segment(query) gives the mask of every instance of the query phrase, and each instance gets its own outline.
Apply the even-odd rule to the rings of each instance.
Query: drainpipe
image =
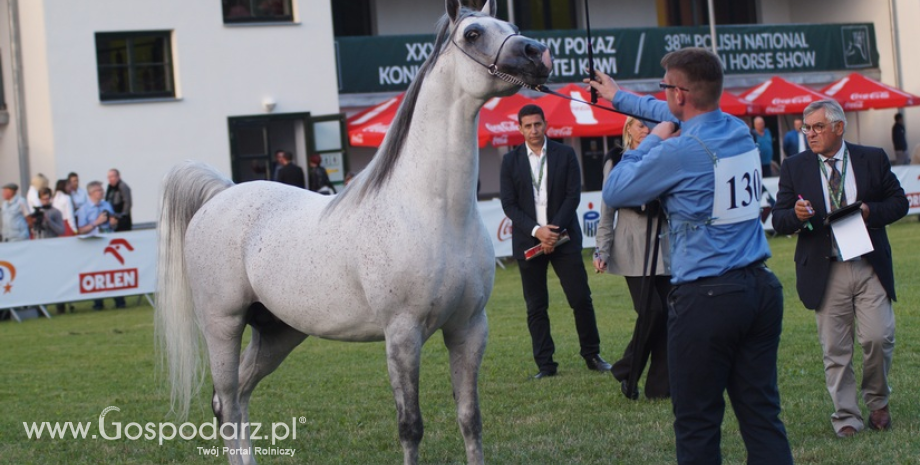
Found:
[[[708,0],[708,13],[709,19],[710,31],[712,46],[712,51],[718,58],[717,43],[716,28],[714,8],[714,0]]]
[[[10,40],[11,70],[12,74],[13,94],[15,105],[15,112],[17,134],[20,180],[21,190],[29,185],[30,174],[29,151],[27,132],[27,125],[22,66],[22,58],[20,34],[18,16],[18,0],[8,0],[8,9]]]
[[[892,46],[895,81],[895,87],[901,88],[902,78],[902,69],[900,65],[901,54],[899,40],[897,21],[897,17],[896,0],[889,0],[890,23]]]

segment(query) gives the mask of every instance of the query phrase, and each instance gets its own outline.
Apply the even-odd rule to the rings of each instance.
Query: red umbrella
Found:
[[[569,84],[555,91],[561,94],[580,101],[573,101],[550,95],[539,98],[536,103],[541,106],[545,114],[547,123],[546,136],[550,138],[615,136],[622,134],[626,119],[625,115],[595,108],[584,102],[590,102],[590,95],[581,85]],[[609,102],[598,102],[601,105],[609,107]]]
[[[807,105],[814,101],[828,99],[829,97],[806,87],[792,83],[780,77],[774,77],[769,80],[744,92],[739,96],[742,100],[758,105],[762,108],[761,114],[771,115],[784,114],[801,114]]]
[[[348,118],[347,125],[350,145],[358,147],[378,147],[382,144],[384,137],[389,129],[399,107],[403,100],[405,93],[402,93],[379,104],[364,110]],[[480,128],[478,139],[478,144],[480,148],[486,145],[491,136],[487,134]],[[514,111],[515,122],[514,127],[517,132],[516,116],[519,105]],[[525,103],[530,103],[530,99]]]
[[[535,103],[535,101],[518,93],[508,97],[499,97],[493,98],[486,102],[480,112],[479,130],[480,142],[485,138],[487,140],[491,139],[494,146],[518,145],[524,142],[523,136],[520,132],[517,115],[520,109],[525,105]]]
[[[758,114],[761,112],[759,106],[744,100],[729,92],[723,91],[720,101],[720,107],[723,112],[737,116],[742,116]],[[665,91],[661,91],[652,95],[659,100],[666,100],[666,95]]]
[[[845,110],[858,110],[888,108],[897,108],[920,105],[920,97],[916,96],[874,80],[854,72],[822,89],[821,92],[836,99],[842,105]]]
[[[379,147],[404,97],[404,92],[400,94],[354,115],[346,119],[350,146]]]

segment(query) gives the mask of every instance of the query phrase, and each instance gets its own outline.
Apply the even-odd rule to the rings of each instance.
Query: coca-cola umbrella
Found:
[[[788,81],[780,77],[776,76],[759,85],[755,86],[739,95],[742,100],[759,106],[761,110],[760,114],[770,115],[791,114],[802,114],[805,107],[814,101],[831,98],[823,94],[805,87]]]
[[[622,134],[626,119],[624,115],[596,108],[587,104],[590,100],[590,95],[581,85],[569,84],[555,91],[561,94],[577,100],[573,101],[550,95],[539,98],[536,102],[544,111],[547,123],[546,136],[550,138],[587,137],[618,136]],[[611,106],[609,102],[600,101],[599,105]]]
[[[404,97],[405,93],[400,94],[355,114],[347,119],[347,127],[350,145],[357,147],[380,147],[389,128]],[[481,127],[478,136],[478,146],[481,148],[486,146],[492,135],[485,133]],[[517,132],[516,116],[518,107],[514,110],[515,120],[514,128]],[[528,99],[527,103],[532,102]]]
[[[920,105],[920,97],[874,80],[855,72],[823,88],[821,92],[835,99],[848,111],[887,108],[897,108]]]
[[[491,140],[494,146],[502,146],[517,145],[523,143],[523,136],[519,131],[518,112],[525,105],[535,103],[534,100],[518,93],[507,97],[495,97],[486,102],[480,112],[479,131],[480,139]]]
[[[727,91],[723,91],[720,101],[720,109],[725,113],[737,116],[755,115],[761,113],[760,106],[742,99],[735,95]],[[660,100],[666,100],[666,94],[664,90],[651,95]]]
[[[404,97],[404,92],[385,101],[360,112],[346,119],[350,145],[364,147],[379,147],[395,116],[396,112]]]

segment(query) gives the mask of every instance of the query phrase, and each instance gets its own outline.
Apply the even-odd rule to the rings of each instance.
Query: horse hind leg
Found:
[[[249,450],[244,451],[240,441],[241,436],[242,414],[238,398],[239,394],[239,381],[240,351],[243,331],[246,323],[244,312],[222,312],[218,310],[202,315],[201,325],[208,348],[213,385],[212,408],[219,424],[218,432],[224,440],[224,446],[233,451],[226,454],[231,465],[247,465],[254,464]],[[214,306],[200,306],[196,304],[196,308],[205,308],[214,309]]]
[[[488,332],[487,318],[484,310],[480,310],[466,324],[455,327],[447,326],[442,329],[445,344],[449,351],[451,378],[460,429],[464,439],[468,465],[480,465],[484,463],[482,444],[482,426],[478,394],[478,374],[484,354]]]
[[[249,344],[243,354],[239,372],[239,400],[242,422],[248,425],[249,421],[248,408],[252,393],[260,381],[273,372],[294,349],[308,337],[277,318],[261,303],[257,302],[250,306],[248,322],[252,329],[252,336]],[[246,442],[240,445],[246,448],[252,448],[248,431],[244,436]]]
[[[419,381],[421,350],[424,340],[420,328],[414,324],[390,324],[386,331],[386,345],[388,372],[396,404],[399,438],[403,448],[405,465],[417,465],[419,446],[424,433],[423,422],[419,402]]]

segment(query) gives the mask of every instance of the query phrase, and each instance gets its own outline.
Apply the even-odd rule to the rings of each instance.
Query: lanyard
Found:
[[[530,171],[532,183],[538,194],[540,192],[544,175],[544,169],[546,162],[546,155],[545,150],[541,157],[539,168],[539,178],[536,178],[533,172]]]
[[[841,180],[839,188],[836,192],[832,192],[829,185],[828,190],[831,200],[832,208],[835,206],[839,206],[842,195],[845,190],[847,166],[848,166],[848,148],[846,148],[843,157],[843,166],[841,172]],[[829,181],[829,176],[826,167],[826,161],[818,159],[821,169],[826,181]]]

